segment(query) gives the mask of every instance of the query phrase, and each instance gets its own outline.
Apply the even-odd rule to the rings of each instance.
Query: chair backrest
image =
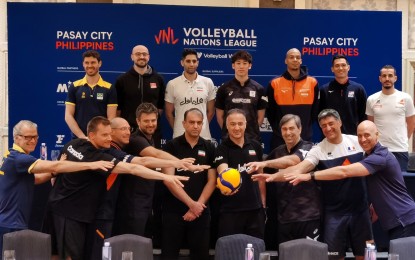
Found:
[[[121,260],[123,250],[124,251],[129,251],[133,252],[133,259],[148,260],[153,260],[153,251],[152,240],[141,236],[130,234],[123,234],[105,239],[105,242],[110,242],[112,253],[112,260]]]
[[[263,240],[255,237],[243,234],[236,234],[222,237],[217,240],[215,248],[215,260],[237,260],[244,259],[245,253],[245,249],[250,242],[253,246],[255,255],[255,259],[259,259],[259,254],[265,251],[265,244]]]
[[[399,259],[402,260],[413,260],[415,255],[415,237],[407,237],[403,238],[400,238],[392,240],[390,242],[389,252],[392,253],[399,254]]]
[[[328,260],[328,248],[327,244],[312,240],[303,238],[304,239],[298,239],[285,242],[279,245],[279,260],[290,260],[294,259],[299,260]]]
[[[3,244],[2,255],[5,250],[15,250],[15,259],[24,259],[45,260],[51,258],[51,235],[31,230],[22,230],[4,234],[3,239]]]

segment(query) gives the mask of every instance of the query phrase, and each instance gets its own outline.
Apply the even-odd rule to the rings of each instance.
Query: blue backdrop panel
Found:
[[[317,78],[321,85],[332,79],[331,66],[331,55],[340,53],[348,55],[351,65],[350,77],[365,86],[369,95],[381,89],[378,79],[379,69],[386,64],[393,64],[401,77],[401,12],[294,10],[270,9],[229,8],[112,4],[60,4],[8,3],[9,75],[9,108],[10,144],[12,140],[12,128],[19,120],[28,119],[39,124],[40,143],[45,141],[49,150],[60,149],[70,138],[70,132],[64,120],[64,103],[68,86],[71,82],[84,77],[81,54],[88,49],[96,49],[101,53],[103,61],[101,73],[105,80],[113,83],[118,76],[129,69],[132,64],[130,57],[132,47],[142,43],[149,48],[151,56],[150,63],[158,71],[162,73],[167,81],[181,74],[180,57],[183,48],[193,48],[197,50],[200,60],[199,73],[212,78],[217,87],[234,76],[229,56],[241,49],[248,50],[253,56],[253,65],[249,75],[266,87],[271,79],[283,73],[286,68],[284,61],[286,50],[295,47],[302,51],[304,64],[309,67],[309,73]],[[265,153],[269,148],[270,126],[265,122],[262,128]],[[215,140],[220,140],[220,130],[214,119],[210,124]],[[171,130],[164,119],[164,138],[171,139]],[[396,88],[401,88],[399,80]]]
[[[70,139],[70,132],[64,121],[64,102],[69,83],[84,76],[81,54],[88,49],[95,49],[101,52],[103,63],[101,74],[105,80],[113,83],[119,74],[129,69],[132,64],[130,57],[132,47],[137,44],[147,45],[151,54],[150,64],[163,74],[167,81],[179,75],[182,71],[179,61],[182,48],[193,48],[198,51],[200,58],[199,73],[212,78],[217,87],[234,76],[230,60],[230,55],[241,48],[251,52],[254,58],[250,76],[266,87],[269,81],[285,71],[284,59],[286,51],[294,46],[303,52],[303,63],[309,67],[310,74],[318,78],[321,86],[332,78],[330,59],[334,53],[344,53],[349,56],[351,65],[350,77],[366,86],[368,95],[380,90],[378,75],[380,67],[386,64],[394,64],[400,77],[401,63],[401,12],[334,11],[264,9],[140,5],[90,4],[48,4],[8,3],[9,61],[9,81],[10,127],[22,119],[29,119],[39,123],[40,142],[46,142],[49,149],[58,149]],[[262,129],[266,151],[268,146],[269,125],[264,124]],[[211,124],[215,139],[220,139],[219,128],[214,119]],[[171,129],[166,125],[163,132],[166,138],[171,138]],[[397,28],[389,31],[386,39],[382,28]]]

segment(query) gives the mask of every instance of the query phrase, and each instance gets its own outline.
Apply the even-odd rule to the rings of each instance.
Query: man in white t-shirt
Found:
[[[408,139],[411,137],[414,130],[415,122],[415,111],[413,101],[410,95],[395,89],[394,84],[397,80],[396,71],[394,67],[390,65],[386,65],[381,68],[379,79],[382,85],[382,90],[370,96],[367,101],[366,108],[366,112],[368,119],[374,122],[378,129],[380,134],[379,139],[380,143],[388,148],[395,156],[398,160],[402,171],[406,171],[408,163]]]
[[[202,130],[200,136],[210,141],[211,137],[209,127],[209,123],[213,117],[215,109],[214,105],[216,94],[214,85],[211,79],[198,74],[197,70],[199,63],[197,52],[192,49],[185,49],[182,54],[181,65],[183,66],[184,70],[183,74],[169,81],[166,88],[165,97],[165,112],[168,121],[173,130],[173,138],[181,135],[185,132],[182,123],[184,119],[184,112],[191,108],[197,108],[202,111],[204,120]]]

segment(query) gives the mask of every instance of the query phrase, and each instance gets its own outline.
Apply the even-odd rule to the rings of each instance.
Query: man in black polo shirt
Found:
[[[114,235],[125,234],[135,234],[137,235],[151,237],[151,233],[148,229],[148,222],[152,212],[153,204],[153,198],[155,186],[155,181],[134,176],[124,175],[121,179],[121,185],[118,198],[116,214],[113,233]],[[164,151],[154,148],[154,144],[153,135],[157,129],[158,109],[152,103],[142,103],[137,107],[136,116],[138,128],[131,136],[128,144],[125,144],[123,150],[133,155],[140,156],[146,156],[171,160],[180,160]],[[193,162],[193,160],[184,160],[188,162]]]
[[[235,77],[229,81],[220,86],[217,92],[215,105],[216,109],[216,116],[218,123],[222,130],[222,139],[227,138],[227,128],[224,123],[226,119],[225,116],[230,109],[237,108],[243,110],[249,123],[246,128],[246,136],[250,139],[254,139],[260,142],[261,140],[259,127],[263,122],[265,115],[265,110],[268,105],[268,98],[266,95],[265,88],[255,81],[250,78],[248,73],[252,66],[252,55],[246,51],[242,50],[237,52],[231,57],[232,67],[235,71]]]
[[[315,182],[307,182],[307,185],[294,186],[281,177],[277,183],[268,183],[267,188],[267,206],[271,209],[277,212],[275,220],[271,218],[267,223],[266,233],[268,240],[274,241],[276,247],[280,243],[295,239],[306,238],[318,240],[321,232],[320,223],[320,193]],[[264,168],[268,174],[262,174],[260,179],[258,174],[255,179],[265,180],[271,173],[275,173],[275,169],[283,169],[296,164],[303,160],[307,153],[312,147],[314,143],[301,140],[301,120],[299,116],[291,114],[286,114],[281,119],[279,125],[285,144],[277,147],[269,154],[266,161],[249,163],[252,172]],[[274,222],[278,219],[278,232],[269,225],[269,222]],[[278,243],[275,243],[276,237],[278,234]],[[273,214],[268,214],[269,217]],[[271,230],[275,232],[270,233]]]
[[[232,109],[228,111],[226,118],[226,125],[229,135],[217,148],[214,163],[219,173],[228,168],[236,168],[241,174],[242,180],[242,184],[239,191],[229,196],[224,195],[220,196],[220,211],[218,233],[218,237],[241,233],[257,237],[263,239],[264,237],[265,214],[264,210],[265,206],[265,182],[252,182],[251,177],[248,173],[249,169],[246,165],[246,163],[262,160],[263,153],[261,145],[256,141],[245,138],[246,120],[244,111],[237,109]]]
[[[172,175],[189,176],[189,181],[184,189],[165,183],[169,191],[165,192],[162,200],[163,216],[163,220],[162,259],[168,260],[178,258],[183,239],[186,236],[190,252],[190,259],[195,260],[209,260],[209,254],[210,213],[207,207],[207,202],[215,188],[216,174],[216,170],[212,168],[201,172],[195,173],[189,171],[175,170],[171,168],[165,170],[166,174]],[[167,143],[164,149],[171,154],[181,158],[186,158],[190,157],[196,159],[195,164],[208,165],[213,165],[215,149],[214,145],[208,140],[203,139],[200,135],[203,124],[203,112],[196,108],[191,108],[184,113],[184,120],[182,123],[185,130],[184,134],[175,138]]]
[[[59,175],[49,197],[49,209],[51,213],[51,229],[53,245],[53,253],[64,259],[68,257],[73,260],[80,259],[84,259],[85,253],[85,240],[87,228],[93,221],[101,199],[104,194],[106,185],[106,177],[110,174],[102,171],[83,171],[83,172],[71,174],[71,177]],[[63,151],[67,156],[67,160],[72,161],[82,161],[86,162],[90,161],[103,160],[115,162],[112,171],[118,173],[127,173],[147,178],[164,180],[175,183],[177,185],[182,185],[179,181],[187,178],[180,176],[171,176],[156,172],[140,165],[125,163],[133,161],[133,157],[120,151],[116,157],[105,152],[102,150],[110,148],[111,136],[111,129],[109,120],[103,117],[95,117],[88,124],[88,140],[84,139],[75,139],[64,146]]]

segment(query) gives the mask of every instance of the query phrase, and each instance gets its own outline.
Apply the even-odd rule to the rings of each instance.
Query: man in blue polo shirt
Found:
[[[103,80],[99,72],[102,62],[100,55],[96,50],[90,50],[83,53],[83,66],[86,74],[83,78],[72,83],[69,88],[66,102],[65,115],[65,121],[72,132],[74,138],[82,138],[86,139],[87,129],[87,125],[90,120],[96,116],[102,116],[107,118],[110,120],[116,116],[117,102],[117,94],[115,88],[109,83]]]
[[[56,172],[68,172],[92,169],[100,169],[105,170],[113,167],[113,163],[109,162],[92,162],[88,163],[84,162],[80,163],[67,161],[50,161],[37,159],[29,154],[34,151],[39,138],[36,124],[27,120],[22,120],[14,126],[13,131],[14,144],[5,155],[0,163],[0,249],[2,248],[3,240],[3,234],[23,229],[27,229],[32,205],[34,184],[40,184],[50,180],[54,176]]]
[[[358,140],[360,145],[365,152],[365,157],[362,161],[348,165],[335,167],[321,171],[317,171],[306,174],[292,175],[287,173],[286,178],[295,185],[302,181],[307,181],[311,179],[318,180],[335,180],[352,177],[367,176],[368,192],[378,216],[382,227],[388,232],[390,239],[394,239],[404,237],[415,236],[415,202],[408,193],[401,171],[400,165],[392,153],[378,142],[379,133],[375,124],[370,121],[364,121],[357,127]]]

